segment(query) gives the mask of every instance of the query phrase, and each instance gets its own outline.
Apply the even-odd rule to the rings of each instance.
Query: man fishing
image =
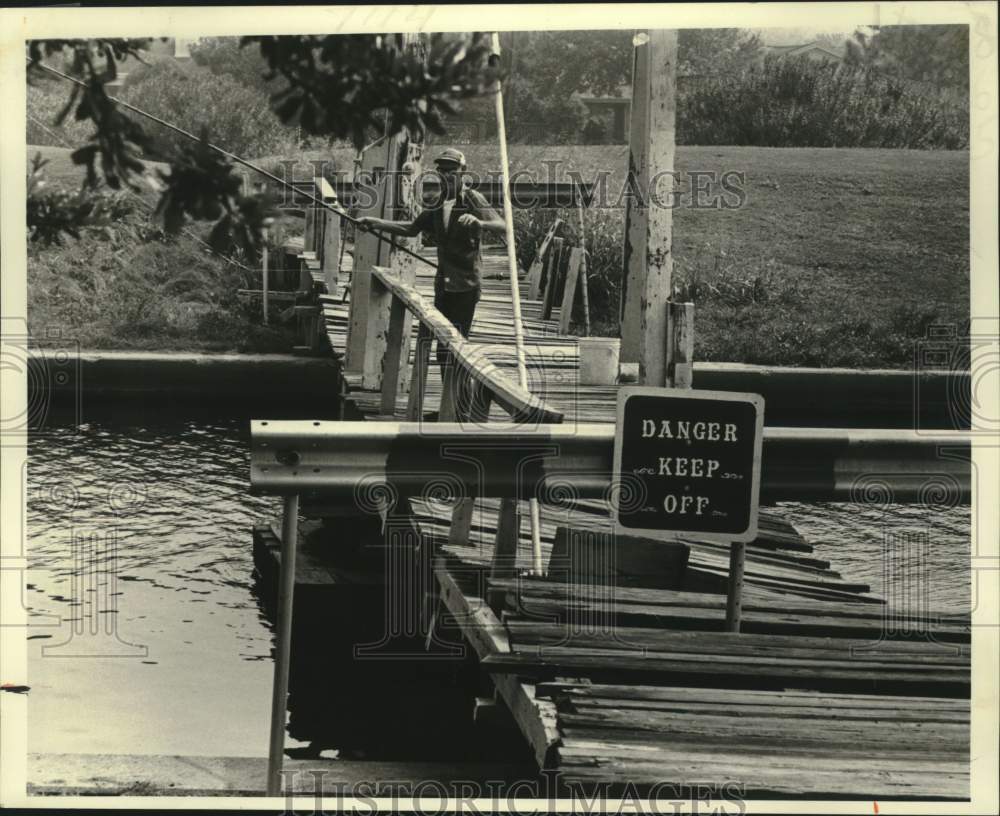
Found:
[[[362,226],[398,236],[412,237],[424,232],[433,238],[438,248],[438,267],[434,284],[436,308],[447,317],[464,337],[469,336],[477,304],[481,296],[481,270],[482,260],[480,244],[483,230],[500,234],[505,231],[505,223],[481,194],[464,185],[461,175],[466,166],[464,154],[457,149],[447,148],[435,160],[436,170],[441,182],[441,196],[435,207],[424,209],[413,221],[394,221],[370,217],[358,219]],[[443,378],[449,361],[449,352],[439,342],[437,356]]]

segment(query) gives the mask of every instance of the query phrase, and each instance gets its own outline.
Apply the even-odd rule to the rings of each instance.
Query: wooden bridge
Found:
[[[525,379],[520,378],[512,281],[502,248],[485,251],[481,302],[467,340],[433,307],[433,249],[360,231],[351,248],[341,242],[342,203],[327,180],[295,185],[307,204],[303,244],[290,254],[300,281],[284,317],[297,321],[302,353],[331,354],[340,362],[340,421],[286,422],[264,419],[252,422],[251,483],[254,491],[284,496],[284,523],[255,529],[255,554],[263,573],[277,574],[283,609],[295,589],[341,584],[359,570],[358,530],[384,555],[384,569],[368,588],[385,591],[383,646],[395,639],[429,657],[447,656],[460,647],[475,656],[473,686],[488,677],[491,695],[469,707],[468,718],[506,711],[540,770],[558,771],[561,786],[585,790],[600,784],[680,791],[737,789],[745,797],[965,799],[969,797],[970,615],[896,609],[821,557],[774,503],[791,500],[866,501],[872,493],[896,501],[971,500],[969,435],[941,423],[939,431],[911,431],[903,414],[878,431],[807,419],[830,416],[819,403],[850,401],[842,381],[819,374],[811,407],[799,385],[774,399],[772,383],[759,370],[699,371],[694,367],[692,306],[670,302],[670,210],[629,201],[625,244],[623,365],[601,384],[581,380],[581,339],[571,333],[574,302],[586,293],[587,255],[552,232],[539,244],[529,270],[518,270]],[[611,456],[618,382],[636,378],[645,385],[760,392],[766,400],[759,534],[745,546],[686,536],[615,536],[609,508],[626,487],[615,480]],[[647,32],[636,47],[629,167],[641,186],[673,165],[673,40],[670,32]],[[355,214],[409,219],[423,196],[414,186],[423,147],[403,133],[365,152],[357,169],[380,181],[370,209]],[[271,758],[282,751],[291,618],[280,617]],[[429,688],[410,704],[421,711],[446,702]],[[434,344],[448,352],[446,370],[430,362]],[[342,626],[361,626],[353,611]]]
[[[255,490],[301,497],[303,515],[337,524],[363,494],[387,536],[398,535],[433,568],[413,611],[430,650],[460,633],[533,751],[539,768],[558,770],[565,785],[670,784],[680,789],[736,783],[747,797],[963,798],[968,797],[969,617],[926,611],[903,615],[822,558],[776,508],[761,510],[760,536],[747,547],[741,634],[725,632],[729,547],[699,540],[613,542],[608,507],[616,386],[578,383],[579,338],[568,333],[565,316],[574,295],[558,300],[557,243],[551,243],[541,281],[524,274],[522,300],[530,391],[517,385],[504,254],[486,252],[483,295],[468,341],[432,306],[432,269],[411,268],[409,282],[395,269],[374,265],[362,272],[364,246],[349,248],[336,275],[329,274],[327,253],[340,251],[316,219],[297,258],[302,267],[304,345],[327,350],[342,362],[343,413],[360,421],[253,422],[252,481]],[[867,474],[894,469],[895,500],[913,501],[941,483],[970,500],[967,434],[767,427],[764,444],[761,500],[859,500]],[[445,379],[430,360],[431,341],[447,347],[456,363]],[[538,532],[544,574],[538,574],[528,498],[541,498]],[[258,551],[279,560],[277,530],[258,530]]]

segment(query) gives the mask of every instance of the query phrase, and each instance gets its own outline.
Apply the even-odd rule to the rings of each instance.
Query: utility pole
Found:
[[[672,30],[652,30],[636,32],[634,64],[628,178],[631,193],[627,202],[621,309],[621,363],[639,364],[639,383],[659,387],[667,383],[669,364],[666,355],[670,333],[668,304],[672,291],[672,194],[675,147],[676,73],[677,34]]]

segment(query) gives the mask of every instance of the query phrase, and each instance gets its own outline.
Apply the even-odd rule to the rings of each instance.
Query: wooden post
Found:
[[[383,359],[389,325],[390,300],[384,297],[370,279],[368,283],[369,294],[365,328],[366,344],[361,361],[362,387],[369,390],[381,388],[383,374]],[[383,217],[394,219],[401,217],[398,206],[401,197],[400,172],[405,163],[404,158],[411,155],[408,146],[408,133],[405,131],[389,140],[386,156],[386,173],[380,186],[383,208]],[[404,282],[413,284],[416,276],[415,259],[395,250],[394,245],[383,242],[378,257],[400,275]],[[401,340],[407,347],[404,353],[407,357],[410,332],[410,314],[404,309]],[[352,286],[352,303],[359,296]],[[396,371],[397,382],[401,377],[405,383],[405,376]],[[415,164],[419,170],[419,161]]]
[[[316,222],[317,208],[315,204],[311,202],[307,204],[305,211],[303,247],[304,252],[316,252]],[[314,185],[314,195],[318,195],[318,190]]]
[[[581,188],[577,185],[577,197],[580,228],[580,246],[583,251],[583,258],[580,272],[582,287],[582,306],[584,314],[584,336],[590,336],[591,329],[589,307],[588,254],[586,248],[586,237],[583,193]],[[617,116],[621,108],[616,111]]]
[[[528,298],[537,300],[539,292],[545,260],[545,254],[548,248],[547,241],[538,246],[538,251],[530,266],[527,279],[528,287]]]
[[[578,279],[583,262],[584,250],[578,246],[571,250],[568,262],[563,296],[561,308],[559,330],[561,334],[568,334],[572,320],[572,315]]]
[[[262,264],[262,283],[263,321],[264,325],[269,325],[269,267],[268,248],[267,243],[269,231],[265,226],[263,231]]]
[[[459,498],[453,508],[448,540],[451,547],[468,545],[471,529],[474,506],[474,498]]]
[[[367,390],[380,390],[383,382],[383,367],[386,361],[386,354],[389,347],[390,320],[391,308],[395,299],[388,288],[382,285],[373,275],[369,282],[369,291],[367,313],[368,318],[366,331],[368,338],[362,375],[362,387]]]
[[[510,578],[516,574],[516,559],[520,528],[519,504],[517,498],[506,498],[501,501],[498,517],[490,574],[492,579]],[[503,606],[504,592],[488,592],[487,602],[496,613]]]
[[[457,416],[457,365],[454,361],[454,357],[450,357],[442,372],[442,386],[438,416],[438,422],[454,422]]]
[[[421,420],[429,365],[431,338],[430,331],[421,325],[418,330],[409,392],[407,412],[407,421],[414,422]]]
[[[382,243],[373,233],[357,230],[355,235],[354,258],[352,276],[347,343],[345,351],[345,371],[351,373],[363,373],[368,343],[368,309],[371,284],[371,268],[378,264]],[[358,183],[362,181],[378,189],[380,184],[373,184],[374,177],[378,177],[380,183],[384,185],[384,172],[386,168],[387,146],[385,140],[367,150],[362,157]],[[385,195],[379,194],[371,207],[363,209],[359,207],[357,213],[358,217],[369,216],[382,218]]]
[[[276,638],[276,652],[274,669],[267,783],[267,796],[277,796],[281,794],[281,783],[280,778],[283,760],[287,699],[290,663],[297,541],[299,495],[285,496],[282,523],[281,559],[279,570],[278,605],[278,616]]]
[[[667,339],[668,383],[675,388],[691,388],[693,383],[694,331],[694,303],[678,303],[670,302],[669,307],[669,321],[671,329]]]
[[[387,314],[370,314],[371,302],[367,295],[370,288],[371,267],[377,265],[390,267],[407,283],[415,282],[415,259],[393,249],[403,244],[403,239],[396,238],[392,245],[370,233],[361,233],[356,243],[351,290],[351,312],[346,359],[346,371],[362,374],[363,388],[378,388],[381,377],[381,355],[377,348],[373,351],[372,337],[387,323]],[[377,201],[371,209],[357,214],[391,219],[415,217],[420,205],[419,191],[414,190],[413,180],[420,177],[421,142],[417,140],[405,129],[364,154],[361,171],[376,167],[375,158],[380,161],[381,176],[375,186]],[[404,38],[404,47],[415,50],[420,57],[419,34],[406,34]],[[408,370],[403,367],[400,375],[404,388]],[[414,239],[410,239],[409,248],[416,249]]]
[[[743,591],[746,544],[742,542],[732,542],[730,546],[729,583],[727,594],[726,617],[726,631],[740,633],[741,625],[742,599]]]
[[[532,299],[538,299],[544,279],[545,267],[553,238],[563,221],[558,217],[552,224],[538,249],[537,254],[531,265],[528,275],[528,284],[529,288],[528,297]]]
[[[471,422],[478,423],[487,423],[489,419],[490,408],[492,400],[492,392],[480,383],[473,381],[470,391],[470,395],[469,418]]]
[[[668,316],[667,303],[671,293],[672,251],[672,200],[664,195],[664,190],[671,191],[675,149],[675,108],[676,30],[651,30],[637,34],[634,63],[628,182],[632,193],[628,200],[623,265],[624,270],[621,321],[622,333],[620,360],[624,363],[639,363],[639,383],[654,386],[666,384],[667,367],[665,358]]]
[[[409,328],[406,318],[408,314],[403,301],[392,296],[385,352],[383,358],[383,373],[381,385],[381,415],[388,416],[395,416],[399,377],[399,371],[403,366],[403,357],[404,349],[408,352]]]
[[[417,182],[422,176],[421,168],[422,164],[423,141],[414,139],[413,134],[407,134],[407,139],[401,147],[403,153],[401,157],[402,165],[398,188],[394,190],[393,217],[399,220],[414,220],[422,210],[422,194]],[[414,252],[418,252],[420,248],[420,237],[408,238],[399,238],[390,250],[389,266],[404,282],[412,285],[416,283],[419,261],[411,255],[398,251],[397,247],[405,247]],[[412,317],[407,311],[404,316],[404,326],[401,334],[403,346],[400,356],[404,361],[408,359],[412,327]],[[399,369],[397,386],[399,393],[406,393],[410,385],[410,368],[403,364]]]
[[[331,295],[336,295],[338,280],[342,241],[340,219],[336,213],[324,207],[319,214],[321,225],[321,240],[318,247],[318,254],[327,291]],[[325,178],[319,177],[317,181],[317,188],[320,192],[319,196],[325,203],[336,206],[338,202],[336,194],[333,188]]]
[[[560,272],[563,241],[562,237],[555,237],[550,252],[541,319],[546,320],[550,319]]]

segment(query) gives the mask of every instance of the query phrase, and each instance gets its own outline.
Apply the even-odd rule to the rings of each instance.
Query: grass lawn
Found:
[[[914,343],[931,323],[965,324],[969,314],[969,152],[851,149],[702,147],[678,147],[676,165],[684,194],[689,171],[745,172],[745,202],[736,209],[693,209],[686,194],[674,212],[674,277],[681,294],[696,301],[696,359],[787,365],[911,366]],[[29,258],[29,315],[33,326],[65,325],[84,333],[85,345],[104,348],[219,348],[257,350],[275,347],[279,337],[256,326],[254,314],[233,303],[235,289],[246,284],[186,236],[171,244],[123,238],[114,249],[100,236],[88,236],[76,246],[32,252]],[[593,256],[592,316],[596,332],[617,333],[617,297],[624,206],[587,211],[588,244]],[[606,168],[612,204],[623,181],[628,149],[623,146],[510,146],[512,171],[525,170],[540,180],[576,169],[589,181]],[[130,270],[99,297],[82,270],[71,276],[77,285],[71,298],[63,284],[66,269],[95,264],[93,275],[105,274],[101,265],[120,263]],[[69,162],[67,149],[29,148],[29,157],[39,150],[53,161],[46,169],[48,179],[76,184],[82,173]],[[527,247],[555,215],[553,210],[518,213],[519,245]],[[470,169],[486,172],[500,169],[496,145],[463,145]],[[155,317],[136,323],[116,299],[132,297],[125,290],[134,285],[140,289]],[[348,149],[313,153],[300,155],[296,178],[309,177],[308,161],[328,157],[349,173],[353,157]],[[561,216],[575,227],[578,214],[564,211]],[[157,305],[161,297],[173,304],[165,315]],[[261,162],[273,167],[282,157],[268,157]]]
[[[680,201],[673,218],[674,282],[683,298],[696,302],[696,359],[768,364],[875,367],[912,365],[915,340],[923,338],[930,323],[965,324],[969,315],[969,270],[968,155],[967,151],[705,147],[677,147]],[[615,336],[624,216],[620,207],[587,212],[588,246],[594,258],[593,317],[596,329]],[[695,209],[690,206],[690,171],[745,172],[745,202],[736,209]],[[588,180],[606,166],[616,170],[608,186],[616,192],[624,181],[625,147],[567,149],[563,154]],[[523,215],[518,219],[532,237],[545,230],[553,215],[541,214],[534,218]],[[514,161],[544,171],[543,162],[557,158],[548,147]],[[564,211],[560,215],[575,229],[579,215]]]
[[[720,150],[699,148],[679,151],[678,169],[746,169],[746,204],[731,211],[678,209],[675,214],[675,255],[680,279],[690,281],[725,274],[736,281],[762,281],[760,300],[706,297],[695,309],[699,359],[803,365],[912,366],[915,340],[923,338],[930,323],[962,324],[969,318],[969,271],[968,152],[961,151],[777,149],[757,148]]]

